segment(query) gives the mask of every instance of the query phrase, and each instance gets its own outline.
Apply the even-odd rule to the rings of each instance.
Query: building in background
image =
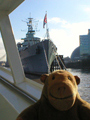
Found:
[[[79,47],[75,48],[71,55],[71,59],[72,61],[76,61],[80,60],[80,45]]]
[[[67,68],[89,68],[90,70],[90,29],[88,29],[88,34],[86,35],[80,35],[79,37],[80,45],[76,48],[74,50],[71,55],[70,60],[69,59],[65,59],[64,57],[64,61]]]
[[[90,56],[90,29],[88,29],[88,34],[86,35],[81,35],[79,36],[80,44],[80,58],[83,59],[88,59]]]
[[[80,44],[79,47],[75,48],[71,55],[71,60],[74,61],[82,60],[86,59],[90,59],[90,29],[88,29],[88,34],[86,35],[81,35],[79,36],[79,40]]]

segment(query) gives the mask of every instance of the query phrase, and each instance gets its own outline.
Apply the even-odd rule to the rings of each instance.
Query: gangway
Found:
[[[40,98],[42,87],[43,89],[43,85],[40,84],[25,77],[25,76],[22,65],[18,51],[16,46],[15,39],[13,34],[11,25],[9,17],[9,14],[23,2],[25,1],[23,0],[0,0],[0,30],[2,37],[5,48],[9,63],[10,67],[10,69],[4,68],[5,67],[0,67],[0,120],[15,120],[18,114],[24,109],[32,104],[33,104]]]

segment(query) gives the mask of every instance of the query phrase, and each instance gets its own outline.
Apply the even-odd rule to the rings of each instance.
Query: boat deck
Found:
[[[43,86],[44,85],[40,84],[40,80],[39,79],[31,80],[27,78],[26,78],[24,82],[18,84],[14,84],[14,81],[10,70],[0,67],[0,101],[3,101],[1,102],[0,103],[0,113],[2,113],[2,115],[0,115],[0,120],[4,120],[4,116],[9,116],[7,115],[11,114],[9,111],[9,113],[8,114],[7,109],[9,109],[10,112],[12,109],[14,110],[12,111],[15,112],[14,117],[18,117],[16,116],[22,111],[29,106],[33,104],[40,98],[41,94],[41,93]],[[9,117],[7,117],[7,120],[11,120],[12,119]],[[11,116],[12,118],[13,114],[12,112],[12,115]]]

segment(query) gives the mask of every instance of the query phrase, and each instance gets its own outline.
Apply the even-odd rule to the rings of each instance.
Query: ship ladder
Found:
[[[62,69],[59,62],[58,58],[55,53],[55,52],[54,50],[54,54],[58,65],[61,71],[61,69]]]
[[[66,67],[63,62],[59,55],[58,56],[59,60],[62,64],[65,70],[66,70]]]
[[[63,68],[61,67],[60,62],[61,62],[61,63],[66,71],[66,68],[62,60],[61,60],[61,58],[59,57],[58,52],[56,57],[56,53],[55,53],[55,47],[53,46],[54,49],[53,49],[53,51],[55,55],[56,61],[57,61],[58,65],[61,70]],[[58,59],[59,58],[59,60]],[[59,61],[61,61],[59,62]],[[57,56],[58,56],[58,57]]]
[[[61,67],[58,59],[55,52],[55,48],[56,47],[52,46],[53,47],[52,51],[53,50],[57,63],[61,71],[62,68]]]

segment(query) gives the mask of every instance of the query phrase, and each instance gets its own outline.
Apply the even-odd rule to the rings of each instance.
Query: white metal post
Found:
[[[7,55],[8,59],[12,74],[14,79],[14,83],[17,84],[23,82],[25,79],[25,77],[21,62],[18,51],[16,45],[14,37],[12,30],[11,24],[10,23],[9,16],[8,15],[4,15],[3,17],[4,18],[0,17],[0,25],[1,33],[3,40]]]

